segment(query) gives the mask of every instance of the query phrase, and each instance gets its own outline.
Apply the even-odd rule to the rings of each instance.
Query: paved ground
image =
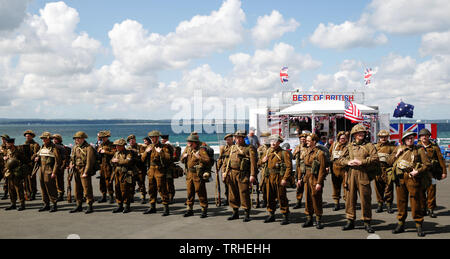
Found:
[[[214,201],[214,193],[215,183],[211,182],[207,184],[209,198],[209,217],[205,219],[200,219],[200,208],[197,202],[194,207],[195,216],[187,218],[182,217],[185,211],[184,204],[186,193],[184,177],[177,179],[175,183],[177,191],[175,203],[171,205],[171,215],[167,217],[162,217],[162,205],[157,205],[158,213],[149,215],[142,214],[149,206],[136,203],[132,204],[132,212],[128,214],[113,214],[112,211],[116,205],[94,203],[95,213],[87,215],[83,213],[69,214],[69,210],[76,206],[65,201],[59,204],[59,211],[55,213],[43,212],[37,212],[43,203],[39,200],[27,202],[27,208],[24,212],[2,210],[9,205],[9,200],[0,200],[0,209],[1,225],[0,238],[66,238],[71,234],[79,235],[82,239],[99,238],[151,238],[200,239],[216,239],[220,238],[231,239],[237,238],[252,239],[289,239],[352,238],[365,239],[369,236],[364,229],[361,221],[357,221],[357,229],[343,232],[340,228],[346,223],[344,210],[332,212],[331,185],[331,179],[328,175],[325,185],[324,194],[324,229],[318,230],[313,227],[304,229],[300,226],[305,220],[304,209],[292,209],[295,204],[295,189],[287,189],[291,207],[291,225],[280,226],[281,216],[277,210],[277,222],[266,224],[262,222],[268,214],[265,209],[253,209],[251,213],[252,221],[245,224],[241,219],[233,221],[226,220],[231,213],[230,207],[216,207]],[[438,182],[438,206],[436,212],[438,217],[434,219],[427,216],[424,225],[424,229],[427,234],[425,238],[450,238],[450,179]],[[391,238],[417,238],[414,223],[411,218],[411,214],[408,215],[407,230],[404,234],[393,235],[391,231],[397,222],[396,214],[380,213],[375,213],[376,206],[375,195],[373,191],[373,225],[377,236],[370,237]],[[93,178],[94,186],[94,195],[99,198],[98,179]],[[361,216],[359,209],[356,217]]]

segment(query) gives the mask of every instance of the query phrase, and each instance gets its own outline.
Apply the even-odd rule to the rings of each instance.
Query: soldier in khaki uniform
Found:
[[[400,233],[405,231],[405,221],[407,216],[408,206],[408,196],[411,202],[411,208],[412,216],[416,224],[417,233],[419,237],[425,236],[422,227],[424,218],[422,206],[423,204],[423,193],[424,187],[429,180],[428,170],[430,165],[427,155],[423,147],[421,147],[414,145],[414,140],[418,133],[407,131],[402,135],[402,145],[397,146],[388,159],[388,163],[393,165],[392,171],[396,185],[398,214],[398,224],[393,231],[394,234]]]
[[[68,168],[70,161],[71,148],[64,145],[63,142],[62,136],[59,134],[53,134],[53,142],[58,149],[60,153],[62,161],[61,165],[58,169],[58,173],[56,175],[57,179],[56,182],[58,194],[58,202],[63,200],[65,190],[64,181],[65,169]]]
[[[124,213],[128,213],[131,211],[130,206],[134,191],[133,177],[134,171],[133,173],[134,161],[133,156],[133,151],[125,149],[125,146],[127,142],[123,139],[119,139],[113,142],[116,151],[111,160],[111,162],[113,169],[113,174],[115,183],[115,187],[116,199],[118,206],[117,208],[113,210],[113,213],[123,212]],[[125,210],[123,205],[125,204]]]
[[[226,145],[220,146],[219,156],[217,162],[218,173],[224,170],[224,165],[226,165],[229,158],[230,151],[232,146],[234,145],[233,138],[233,134],[227,134],[224,138],[225,142],[226,140]],[[225,201],[224,206],[228,206],[229,204],[229,187],[226,183],[225,186]]]
[[[267,197],[265,185],[266,185],[267,178],[264,173],[264,171],[267,165],[267,163],[263,163],[262,160],[265,156],[267,156],[271,145],[269,139],[267,138],[271,136],[269,132],[265,132],[261,134],[260,138],[262,145],[259,146],[257,150],[258,157],[258,161],[257,163],[258,167],[258,171],[260,171],[260,187],[262,194],[263,198],[262,205],[263,209],[265,206],[267,209]]]
[[[392,215],[393,211],[392,206],[394,193],[393,192],[393,182],[388,184],[387,174],[386,170],[390,167],[387,162],[388,158],[395,148],[395,144],[389,141],[389,132],[386,130],[382,130],[378,133],[379,141],[376,145],[377,152],[380,162],[382,174],[375,177],[375,188],[378,204],[377,213],[381,213],[383,210],[383,205],[386,201],[387,208],[387,212]]]
[[[25,180],[25,191],[30,200],[34,200],[37,193],[37,175],[32,173],[34,166],[35,162],[34,162],[40,147],[38,143],[34,141],[35,134],[32,130],[28,130],[24,132],[24,136],[26,139],[25,143],[19,148],[23,149],[27,159],[28,159],[28,176]]]
[[[349,189],[347,193],[346,208],[346,213],[347,223],[343,228],[343,230],[347,230],[354,229],[354,222],[356,218],[356,205],[358,194],[361,200],[362,219],[364,222],[365,230],[369,233],[373,233],[375,232],[370,223],[372,218],[371,205],[371,195],[372,191],[370,185],[369,168],[379,162],[375,146],[371,143],[365,141],[367,131],[364,125],[358,124],[351,129],[351,137],[354,138],[343,150],[343,156],[337,161],[342,166],[348,166],[349,169],[347,182]]]
[[[168,166],[169,171],[167,175],[167,187],[169,198],[170,203],[173,203],[174,198],[175,194],[176,191],[174,182],[174,178],[178,176],[175,171],[175,162],[177,162],[177,159],[175,155],[175,147],[170,144],[169,139],[169,135],[161,135],[161,143],[169,148],[169,152],[171,157],[171,160]]]
[[[148,136],[150,137],[152,144],[147,147],[141,158],[144,163],[148,158],[150,164],[148,172],[147,172],[149,184],[148,190],[150,198],[150,203],[151,207],[143,213],[145,214],[156,213],[156,208],[157,194],[159,191],[164,207],[164,212],[162,216],[169,216],[169,198],[167,188],[167,166],[169,165],[171,157],[169,150],[167,146],[162,144],[159,140],[160,132],[155,130],[156,131],[149,132]]]
[[[277,200],[280,202],[280,210],[283,215],[283,220],[280,225],[289,224],[289,205],[286,193],[286,189],[287,181],[291,174],[292,168],[292,162],[289,153],[281,148],[280,145],[284,140],[278,135],[273,135],[269,138],[271,146],[263,157],[261,162],[266,164],[264,167],[265,169],[263,173],[266,179],[264,186],[267,203],[267,210],[269,215],[264,222],[267,223],[275,221],[275,215]]]
[[[71,156],[71,162],[69,168],[73,169],[73,173],[75,182],[75,196],[77,204],[77,207],[70,211],[70,213],[80,212],[83,210],[82,207],[83,197],[86,197],[88,205],[88,207],[85,213],[88,214],[93,212],[93,207],[92,207],[94,200],[91,177],[95,174],[95,164],[96,160],[95,151],[93,147],[84,140],[88,138],[87,134],[79,130],[73,137],[75,141],[75,145],[73,148]]]
[[[145,152],[146,145],[145,147],[141,145],[136,142],[136,138],[134,134],[132,134],[127,137],[127,141],[130,145],[126,148],[133,152],[133,159],[135,166],[135,170],[137,170],[135,180],[134,186],[136,185],[135,183],[137,183],[139,189],[138,189],[141,194],[141,204],[145,204],[146,197],[145,176],[147,170],[144,163],[141,159],[141,153]],[[134,196],[135,191],[133,186],[133,196]]]
[[[304,179],[306,188],[306,200],[305,213],[307,217],[306,221],[301,227],[308,227],[313,225],[312,215],[316,214],[316,228],[321,229],[324,227],[322,223],[323,207],[323,200],[322,198],[324,182],[327,173],[326,170],[326,164],[325,155],[323,151],[319,149],[316,145],[320,138],[315,134],[309,134],[306,139],[308,148],[305,153],[303,161],[305,170],[304,177],[298,175],[298,179]]]
[[[232,146],[229,159],[222,176],[224,180],[229,186],[229,199],[230,205],[233,209],[233,215],[227,219],[232,220],[239,218],[239,207],[243,207],[245,211],[244,223],[250,221],[250,184],[255,184],[257,175],[257,153],[255,148],[251,145],[245,144],[246,131],[238,130],[234,135],[236,144]]]
[[[426,153],[430,162],[430,169],[428,170],[430,173],[432,178],[432,182],[428,188],[424,190],[424,199],[423,208],[427,215],[430,215],[431,218],[436,218],[434,211],[436,207],[436,180],[441,180],[447,178],[447,171],[445,162],[442,154],[438,145],[430,141],[431,132],[427,129],[422,129],[419,133],[420,140],[418,143],[419,146],[423,146]]]
[[[16,139],[12,138],[8,138],[6,141],[6,155],[2,158],[5,162],[5,177],[7,178],[9,194],[10,194],[11,206],[4,209],[9,210],[16,209],[16,203],[18,197],[21,205],[17,210],[21,211],[25,209],[24,181],[27,176],[29,171],[27,168],[29,159],[25,155],[18,147],[14,145]]]
[[[100,145],[98,146],[97,153],[101,156],[100,167],[100,182],[99,187],[102,194],[102,199],[97,202],[101,203],[106,202],[106,198],[107,192],[109,195],[109,202],[110,204],[114,203],[114,192],[112,174],[112,168],[110,162],[115,152],[113,145],[109,138],[111,136],[110,131],[101,131],[97,134],[101,141]]]
[[[344,188],[344,196],[343,194],[344,202],[346,199],[345,195],[346,193],[346,188],[344,180],[347,173],[347,169],[346,166],[341,166],[338,162],[342,155],[343,155],[343,151],[348,142],[347,136],[346,136],[344,131],[342,131],[337,134],[335,142],[331,146],[329,150],[331,156],[332,168],[332,184],[333,190],[332,197],[334,201],[334,206],[333,211],[338,211],[340,208],[341,189]]]
[[[4,194],[1,200],[5,200],[8,199],[8,186],[7,179],[4,175],[6,169],[5,168],[5,162],[3,159],[4,156],[6,156],[7,147],[6,146],[6,140],[10,138],[7,134],[5,134],[1,136],[2,141],[2,145],[0,147],[0,182],[3,178],[4,179],[4,183],[3,188]]]
[[[57,212],[57,201],[58,197],[57,186],[57,174],[62,172],[58,169],[60,169],[62,162],[60,152],[56,145],[52,143],[51,139],[53,138],[50,132],[44,132],[40,137],[42,140],[43,144],[41,148],[38,153],[38,155],[35,159],[35,163],[40,163],[40,169],[39,173],[40,183],[42,195],[42,199],[45,205],[39,210],[40,212],[44,211]],[[50,209],[50,202],[52,202],[52,206]]]
[[[188,217],[193,215],[193,208],[195,193],[197,193],[200,204],[202,211],[201,218],[207,217],[208,200],[207,197],[206,184],[205,180],[208,180],[210,176],[209,173],[204,171],[205,165],[210,164],[210,159],[207,153],[204,149],[200,147],[200,141],[198,135],[190,135],[187,139],[189,151],[182,156],[181,160],[186,166],[187,204],[187,211],[184,215],[184,217]]]
[[[299,176],[301,175],[300,171],[301,171],[300,165],[304,158],[306,150],[307,150],[306,138],[309,133],[305,131],[300,134],[299,135],[299,140],[300,144],[296,147],[293,153],[293,156],[296,161],[296,175]],[[294,209],[298,209],[302,207],[302,200],[304,193],[305,186],[305,182],[301,180],[300,184],[297,184],[296,193],[296,197],[297,201],[295,207],[294,205]],[[301,179],[297,179],[297,181],[299,180]]]

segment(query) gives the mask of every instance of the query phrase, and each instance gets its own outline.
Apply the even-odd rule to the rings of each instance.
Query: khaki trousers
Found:
[[[206,183],[198,176],[196,172],[187,172],[186,176],[187,194],[187,204],[191,209],[193,208],[195,195],[197,193],[198,198],[200,203],[201,208],[206,208],[208,207],[208,203],[206,187]]]
[[[311,216],[314,214],[317,216],[322,216],[323,214],[323,201],[322,197],[324,185],[320,191],[316,191],[316,186],[318,182],[316,177],[312,175],[308,170],[304,178],[306,189],[305,212],[306,215]]]
[[[86,178],[82,178],[81,175],[82,170],[83,172],[83,168],[78,168],[74,170],[74,175],[73,179],[75,180],[75,198],[77,202],[77,204],[82,204],[83,197],[87,197],[86,198],[88,204],[93,204],[94,200],[91,176],[88,175]]]
[[[249,176],[247,175],[241,179],[239,170],[232,169],[228,176],[227,183],[229,187],[229,202],[230,206],[234,209],[242,206],[245,209],[250,209],[250,189]]]
[[[427,208],[431,210],[434,210],[436,207],[437,206],[436,201],[436,192],[437,190],[436,185],[431,184],[425,191],[424,189],[423,200],[423,207],[424,209]]]
[[[112,168],[107,166],[104,166],[100,171],[100,181],[99,185],[100,189],[100,192],[104,195],[107,193],[112,196],[114,194],[113,181],[115,179],[111,179],[112,173]]]
[[[20,179],[16,177],[11,175],[7,180],[9,193],[10,195],[10,199],[12,204],[16,204],[17,198],[19,198],[20,203],[21,203],[25,202],[24,187],[24,179]]]
[[[380,203],[384,202],[392,204],[393,200],[394,192],[393,194],[394,189],[393,182],[389,185],[388,183],[387,185],[387,174],[384,168],[382,170],[382,174],[376,177],[374,183],[375,181],[375,189],[377,200]]]
[[[280,203],[280,209],[281,213],[289,213],[289,204],[286,193],[286,187],[281,185],[281,181],[283,177],[277,173],[271,173],[265,182],[265,193],[267,201],[267,211],[272,212],[276,212],[277,199]]]
[[[57,192],[60,193],[64,194],[65,190],[64,180],[65,170],[66,169],[60,170],[58,169],[57,173],[56,174],[57,177],[56,182]]]
[[[51,178],[51,174],[50,174],[46,172],[41,172],[40,170],[40,175],[39,177],[42,196],[42,201],[43,199],[44,204],[49,204],[50,202],[55,203],[57,202],[58,194],[56,183],[56,176],[55,178]]]
[[[148,171],[148,179],[149,185],[148,189],[149,197],[149,203],[151,204],[155,204],[157,200],[158,191],[161,197],[163,205],[167,205],[169,202],[169,198],[167,188],[167,182],[166,175],[162,172],[160,171],[159,167],[155,166],[150,166],[149,170]]]
[[[410,178],[408,174],[404,174],[402,178],[399,179],[399,185],[396,186],[397,195],[397,199],[398,215],[397,217],[399,221],[405,221],[407,217],[408,205],[408,197],[411,202],[411,209],[413,220],[417,223],[422,223],[424,219],[423,216],[423,189],[421,186],[420,178]]]
[[[346,203],[346,218],[352,220],[356,220],[356,206],[358,194],[360,196],[361,204],[362,215],[361,220],[371,220],[372,216],[371,205],[371,189],[369,177],[366,173],[356,170],[350,169],[348,177],[348,189]]]
[[[127,204],[131,203],[133,196],[134,187],[133,183],[129,183],[125,180],[121,181],[122,179],[122,175],[117,173],[115,175],[115,192],[116,202],[119,204],[123,204],[123,203]]]

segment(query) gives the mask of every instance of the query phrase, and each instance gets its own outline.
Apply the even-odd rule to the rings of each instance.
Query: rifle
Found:
[[[215,165],[216,173],[216,199],[215,204],[216,202],[216,207],[220,207],[221,205],[221,192],[219,170],[217,163],[216,161]]]
[[[67,187],[67,201],[70,203],[72,203],[72,193],[71,182],[73,177],[74,171],[73,167],[72,169],[71,167],[68,172],[68,176],[67,178],[68,182]]]

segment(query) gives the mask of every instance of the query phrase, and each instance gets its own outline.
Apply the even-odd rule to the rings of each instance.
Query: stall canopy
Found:
[[[343,114],[345,111],[345,101],[325,100],[320,101],[312,101],[299,103],[284,109],[280,111],[277,115],[290,115],[294,116],[298,115],[319,114]],[[361,112],[363,114],[378,114],[378,110],[369,107],[365,105],[354,103]]]

